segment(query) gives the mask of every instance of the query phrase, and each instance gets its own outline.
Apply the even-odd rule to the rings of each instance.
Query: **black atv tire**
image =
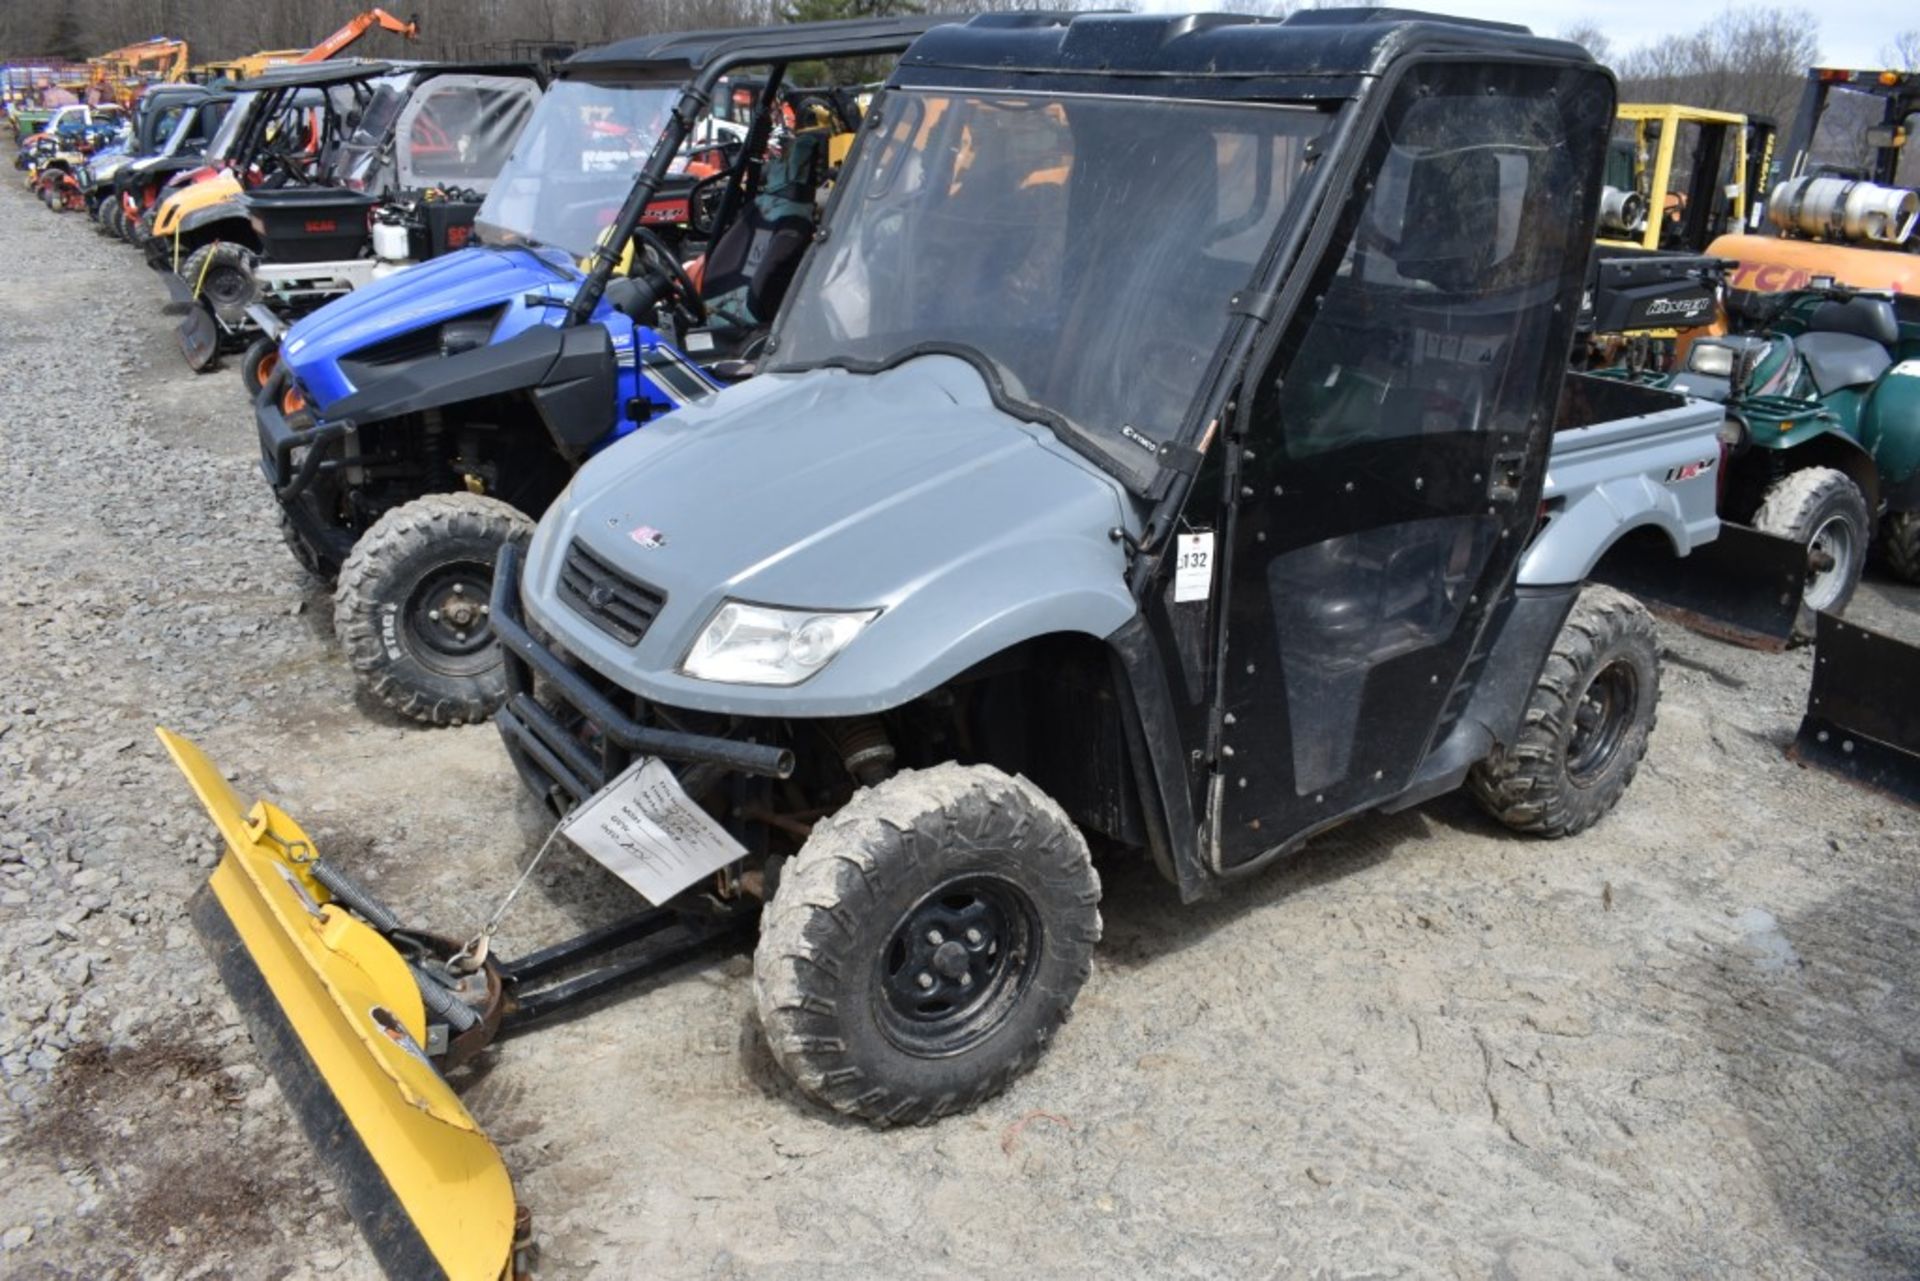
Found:
[[[412,719],[436,726],[477,722],[497,711],[506,694],[503,658],[486,618],[494,565],[501,547],[509,542],[524,547],[534,528],[531,518],[505,502],[478,494],[431,494],[387,511],[358,541],[340,569],[335,595],[335,629],[356,672],[381,702]]]
[[[1808,545],[1810,555],[1822,552],[1835,560],[1831,570],[1809,570],[1801,608],[1792,633],[1796,641],[1812,640],[1817,611],[1842,613],[1857,588],[1864,566],[1873,526],[1864,496],[1850,477],[1834,468],[1811,467],[1790,473],[1769,485],[1753,523],[1757,529]]]
[[[1658,645],[1651,616],[1637,599],[1609,587],[1585,587],[1559,634],[1533,690],[1514,741],[1472,769],[1468,788],[1488,814],[1515,831],[1553,838],[1575,834],[1594,824],[1615,806],[1636,774],[1656,722],[1659,687]]]
[[[1093,950],[1101,935],[1100,886],[1084,840],[1061,808],[1031,783],[988,766],[943,765],[899,774],[859,793],[813,832],[785,870],[763,918],[754,965],[758,1012],[775,1060],[803,1091],[836,1110],[883,1125],[923,1122],[974,1107],[1035,1064],[1090,973]]]
[[[213,241],[193,251],[181,264],[179,274],[200,298],[204,299],[218,319],[230,325],[244,321],[246,307],[258,299],[259,291],[254,275],[255,256],[243,246],[227,241]]]
[[[243,355],[240,372],[242,382],[250,401],[257,398],[278,359],[279,344],[275,339],[262,335],[251,342]]]
[[[1882,534],[1882,545],[1888,568],[1903,581],[1912,584],[1920,584],[1920,511],[1890,513],[1885,519]]]

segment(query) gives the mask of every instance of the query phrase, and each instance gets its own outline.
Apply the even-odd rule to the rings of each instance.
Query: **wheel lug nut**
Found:
[[[966,988],[972,986],[972,978],[970,973],[961,975],[959,982],[961,987]]]
[[[928,931],[926,938],[928,943],[936,947],[940,945],[944,942],[944,937],[940,930],[936,929],[932,929]]]
[[[979,944],[982,940],[982,935],[979,929],[975,928],[969,928],[966,932],[966,939],[971,944]]]
[[[463,585],[457,583],[453,585],[452,590],[453,594],[460,595],[464,593],[464,589]]]
[[[429,611],[429,618],[433,621],[439,621],[441,618],[441,612],[436,609]]]
[[[922,971],[917,977],[916,981],[919,987],[923,990],[930,989],[934,984],[934,980],[931,974]]]
[[[457,641],[463,643],[467,641],[468,637],[467,633],[463,632],[457,632],[456,637]]]

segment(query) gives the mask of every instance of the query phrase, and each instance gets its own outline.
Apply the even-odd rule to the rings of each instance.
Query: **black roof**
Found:
[[[368,79],[391,73],[396,69],[392,63],[354,59],[277,66],[233,84],[236,91],[267,90],[292,86],[324,86]]]
[[[635,37],[576,53],[556,70],[559,77],[618,74],[686,80],[702,72],[715,76],[734,66],[867,55],[902,51],[931,26],[952,20],[935,14],[710,30]]]
[[[1323,81],[1322,94],[1350,92],[1359,79],[1380,74],[1392,61],[1414,52],[1532,56],[1591,63],[1591,57],[1576,44],[1534,37],[1526,27],[1404,9],[1352,8],[1299,11],[1283,19],[1220,13],[1182,15],[1018,13],[984,15],[929,31],[900,61],[901,79],[921,82],[959,70],[971,84],[984,72],[998,76],[1085,77],[1185,82],[1208,94],[1285,97],[1303,91],[1302,82]]]

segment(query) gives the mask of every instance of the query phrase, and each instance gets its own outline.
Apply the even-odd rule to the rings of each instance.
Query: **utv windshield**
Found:
[[[1158,468],[1153,444],[1176,435],[1226,326],[1228,297],[1245,285],[1272,238],[1303,168],[1305,142],[1322,132],[1327,116],[1307,108],[1103,97],[968,95],[905,91],[886,98],[881,137],[867,145],[835,208],[832,236],[803,269],[778,323],[776,369],[830,364],[874,369],[930,348],[963,354],[997,381],[1005,397],[1050,422],[1134,484],[1144,484]]]
[[[235,96],[205,152],[205,159],[216,162],[228,159],[238,138],[254,108],[257,91],[246,91]]]
[[[634,179],[665,126],[678,95],[677,85],[599,84],[582,79],[564,79],[551,85],[487,195],[476,219],[476,231],[487,244],[528,243],[562,248],[576,258],[590,254],[603,230],[613,222]]]

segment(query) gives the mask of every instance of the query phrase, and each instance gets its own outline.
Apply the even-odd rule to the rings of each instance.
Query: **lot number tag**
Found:
[[[1182,534],[1177,536],[1176,549],[1177,558],[1174,579],[1174,603],[1205,601],[1210,595],[1213,567],[1215,534],[1210,531],[1196,534]]]
[[[561,826],[564,836],[658,907],[693,883],[745,855],[745,848],[686,795],[667,766],[656,758],[643,758],[573,812]]]

